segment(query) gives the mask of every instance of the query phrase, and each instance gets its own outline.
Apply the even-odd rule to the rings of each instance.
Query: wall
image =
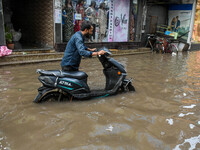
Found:
[[[0,0],[0,34],[1,32],[0,37],[0,46],[3,45],[7,44],[5,42],[4,26],[3,12],[2,1],[3,0]]]
[[[157,19],[158,23],[157,21],[158,26],[159,24],[163,24],[167,25],[168,15],[168,7],[165,5],[150,5],[152,6],[148,6],[147,9],[146,25],[145,32],[148,33],[150,32],[150,29],[151,25],[150,27],[151,20],[151,16],[155,16],[159,17]]]

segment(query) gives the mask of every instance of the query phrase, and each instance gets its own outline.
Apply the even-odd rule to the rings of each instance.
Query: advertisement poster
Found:
[[[130,4],[130,0],[111,0],[110,3],[110,8],[109,25],[109,30],[108,41],[111,42],[127,42],[128,40],[129,21],[129,14]]]
[[[55,9],[55,13],[54,20],[55,18],[55,23],[61,23],[62,19],[60,18],[62,18],[61,14],[61,10],[59,9]]]
[[[193,29],[192,38],[192,42],[196,43],[200,43],[200,0],[198,0],[197,3],[195,15],[195,19]]]
[[[191,18],[192,12],[192,4],[182,4],[180,5],[170,5],[169,10],[169,15],[168,13],[169,18],[168,22],[169,24],[167,25],[171,26],[171,30],[178,33],[178,37],[182,36],[180,37],[185,40],[189,39],[188,38],[188,35],[190,27]]]

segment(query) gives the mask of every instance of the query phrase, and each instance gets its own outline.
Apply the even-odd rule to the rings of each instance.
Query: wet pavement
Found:
[[[41,85],[37,78],[36,69],[60,69],[59,62],[0,68],[0,150],[34,150],[38,149],[59,150],[153,150],[169,150],[173,149],[178,150],[195,149],[200,149],[200,106],[199,102],[200,98],[200,51],[180,53],[175,56],[168,54],[150,54],[123,56],[113,57],[126,67],[129,77],[133,78],[133,84],[136,89],[136,93],[125,93],[114,96],[84,101],[79,101],[56,103],[50,103],[36,104],[32,103],[37,93],[37,88]],[[91,89],[103,89],[105,85],[105,79],[102,72],[102,67],[97,59],[83,59],[81,65],[81,70],[85,71],[89,76],[88,83]]]

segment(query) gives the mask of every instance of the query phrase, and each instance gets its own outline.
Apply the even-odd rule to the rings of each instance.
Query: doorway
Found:
[[[21,37],[19,41],[15,41],[15,48],[13,49],[25,49],[46,48],[52,48],[54,45],[54,36],[53,15],[53,0],[33,0],[35,1],[27,0],[3,0],[4,19],[5,25],[6,26],[10,29],[14,30],[13,34],[21,34]]]

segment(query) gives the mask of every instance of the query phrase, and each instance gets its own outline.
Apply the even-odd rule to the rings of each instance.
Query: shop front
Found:
[[[94,34],[90,37],[86,39],[86,45],[97,47],[106,46],[112,48],[117,48],[122,47],[123,44],[127,46],[128,44],[132,43],[132,47],[140,45],[138,44],[141,42],[136,40],[136,33],[135,33],[137,25],[137,15],[138,1],[136,0],[94,0],[80,1],[72,0],[73,14],[73,19],[69,19],[71,15],[69,10],[72,9],[65,6],[66,1],[64,0],[62,2],[62,32],[60,33],[61,37],[61,41],[56,42],[56,49],[63,52],[68,41],[70,36],[74,33],[80,30],[81,24],[84,20],[88,20],[92,22],[94,29]],[[71,25],[69,28],[69,23]]]
[[[145,38],[147,34],[155,34],[164,37],[172,38],[178,41],[179,45],[178,45],[180,50],[183,50],[184,45],[188,49],[191,44],[192,35],[194,19],[196,6],[196,2],[194,0],[170,1],[161,2],[154,0],[147,0],[146,3],[146,16],[145,25],[143,33],[144,33],[143,37]]]
[[[93,0],[72,0],[71,4],[72,10],[72,14],[70,18],[67,16],[69,12],[65,6],[65,0],[36,0],[32,1],[22,0],[14,1],[16,0],[2,0],[1,15],[4,17],[0,19],[1,24],[5,29],[1,28],[5,35],[1,34],[5,40],[2,39],[1,45],[7,44],[10,39],[15,45],[13,50],[22,49],[41,49],[54,48],[58,51],[64,51],[67,43],[72,35],[80,29],[82,21],[89,20],[94,24],[94,34],[90,38],[86,39],[86,44],[93,47],[98,47],[105,46],[109,48],[132,48],[140,46],[140,40],[141,32],[139,32],[141,24],[141,21],[137,22],[139,11],[141,11],[142,3],[137,0]]]

